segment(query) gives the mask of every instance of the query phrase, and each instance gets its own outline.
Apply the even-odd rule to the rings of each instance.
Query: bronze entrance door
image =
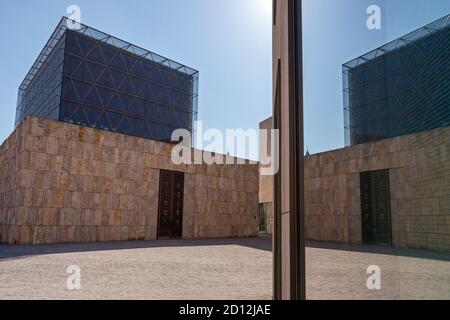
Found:
[[[158,222],[158,239],[178,239],[182,238],[183,210],[184,180],[184,173],[178,172],[161,170],[160,175],[159,205],[158,214],[159,215]]]
[[[392,240],[391,214],[390,201],[389,170],[381,170],[379,171],[365,172],[360,174],[361,198],[363,243],[373,245],[392,246]]]

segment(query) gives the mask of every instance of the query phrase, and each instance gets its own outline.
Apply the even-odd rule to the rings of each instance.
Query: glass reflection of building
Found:
[[[449,79],[450,69],[450,14],[430,24],[347,63],[343,66],[345,122],[346,130],[346,145],[353,145],[429,130],[450,125],[450,83]]]
[[[76,30],[67,28],[68,18],[63,18],[20,87],[16,115],[16,128],[26,116],[36,116],[157,140],[170,140],[173,129],[184,128],[192,131],[197,111],[198,72],[190,68],[128,43],[82,24]]]

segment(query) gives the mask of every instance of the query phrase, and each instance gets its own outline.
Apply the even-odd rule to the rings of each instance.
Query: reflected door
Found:
[[[391,216],[390,201],[389,170],[381,170],[379,171],[365,172],[361,174],[360,180],[361,186],[361,199],[362,219],[363,241],[366,244],[392,246],[392,237]]]

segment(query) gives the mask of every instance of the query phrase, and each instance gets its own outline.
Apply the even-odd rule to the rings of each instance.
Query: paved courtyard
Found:
[[[271,239],[267,237],[247,239],[136,242],[24,247],[0,246],[0,299],[270,299],[272,283]],[[417,299],[450,298],[450,256],[411,250],[398,250],[369,247],[327,244],[310,242],[306,251],[307,259],[307,286],[309,299]],[[378,265],[382,271],[381,291],[369,291],[366,286],[368,265]],[[78,265],[81,270],[81,289],[71,291],[66,288],[67,277],[66,268],[71,265]]]

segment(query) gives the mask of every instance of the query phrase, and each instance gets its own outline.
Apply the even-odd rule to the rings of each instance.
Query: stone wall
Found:
[[[0,242],[14,244],[34,244],[132,240],[153,240],[157,238],[159,175],[160,169],[185,172],[183,238],[256,236],[258,232],[258,166],[254,164],[213,166],[199,165],[174,165],[170,159],[172,145],[160,142],[54,121],[32,118],[28,118],[22,124],[1,147],[0,158],[2,162],[0,190]]]
[[[17,186],[19,177],[17,168],[21,166],[19,154],[19,150],[23,147],[22,128],[19,128],[10,135],[7,139],[0,147],[0,202],[1,206],[0,223],[0,241],[3,242],[6,240],[5,235],[8,230],[20,235],[21,232],[27,233],[27,228],[23,229],[17,226],[11,226],[15,224],[16,216],[17,201],[19,193]]]
[[[360,172],[389,169],[390,175],[390,187],[393,246],[406,247],[446,251],[450,251],[450,128],[448,127],[351,147],[306,157],[305,173],[306,179],[306,235],[307,239],[356,243],[362,243],[360,189]]]
[[[310,156],[305,158],[306,238],[312,240],[352,243],[358,244],[362,243],[362,232],[360,190],[360,172],[389,169],[390,177],[390,198],[393,242],[394,246],[427,249],[443,251],[450,251],[450,127],[448,127],[354,146]],[[260,178],[260,203],[273,202],[273,177]]]

